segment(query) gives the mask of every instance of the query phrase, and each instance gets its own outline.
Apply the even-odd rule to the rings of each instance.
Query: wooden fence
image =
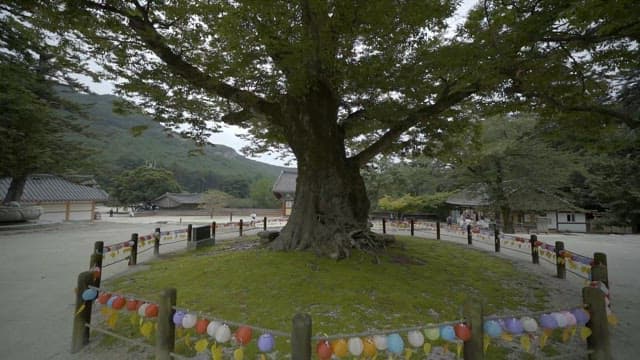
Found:
[[[275,350],[275,338],[287,338],[291,345],[291,358],[307,360],[315,353],[316,358],[325,359],[347,356],[371,358],[364,350],[373,351],[370,342],[374,343],[375,351],[395,357],[425,345],[425,336],[430,340],[439,339],[452,344],[465,359],[483,359],[487,339],[499,336],[496,331],[511,336],[524,336],[528,333],[541,333],[546,336],[557,327],[584,326],[580,333],[586,340],[584,354],[590,359],[611,359],[609,332],[609,286],[606,254],[596,252],[592,259],[569,252],[560,241],[552,246],[539,241],[534,234],[528,239],[475,232],[470,227],[456,231],[465,232],[468,245],[472,245],[474,240],[487,241],[480,236],[493,236],[496,253],[506,245],[526,249],[535,265],[542,258],[555,258],[557,277],[565,279],[567,263],[589,261],[589,286],[582,289],[582,307],[534,313],[514,314],[502,317],[486,317],[480,305],[469,303],[464,306],[463,319],[439,324],[427,324],[409,328],[348,334],[312,336],[312,318],[307,314],[294,314],[290,332],[274,330],[228,321],[210,321],[213,316],[192,314],[188,325],[183,321],[189,312],[176,307],[176,289],[166,289],[157,303],[122,294],[115,294],[100,288],[103,253],[121,245],[129,247],[128,265],[136,265],[140,242],[153,241],[154,254],[158,255],[162,236],[172,232],[163,232],[158,228],[150,237],[133,234],[128,242],[106,246],[97,241],[90,262],[90,271],[79,273],[75,309],[72,344],[72,352],[79,352],[90,340],[90,329],[140,345],[153,348],[156,359],[185,358],[175,352],[176,326],[193,327],[200,324],[196,331],[200,338],[201,350],[208,351],[209,344],[214,344],[210,351],[218,351],[218,345],[226,343],[233,338],[238,347],[233,352],[233,358],[251,338],[251,330],[263,333],[257,340],[260,351],[267,354]],[[96,305],[106,309],[110,316],[124,308],[137,312],[141,318],[140,323],[155,324],[149,326],[141,325],[141,332],[149,334],[155,332],[154,345],[117,334],[92,323],[92,307]],[[174,235],[186,233],[186,242],[214,240],[219,226],[213,224],[172,231]],[[412,221],[402,226],[414,236],[416,229],[434,231],[439,240],[441,233],[440,223],[418,225]],[[236,232],[241,236],[246,229],[240,221],[237,225],[222,227],[227,233]],[[219,323],[215,331],[208,331],[209,324]],[[384,337],[384,346],[374,342],[378,337]],[[382,231],[386,233],[388,223],[383,220]],[[231,334],[230,326],[237,327],[235,334]],[[181,322],[176,320],[177,314],[182,314]],[[555,325],[549,323],[549,317],[555,319]],[[265,218],[262,224],[265,231],[267,222]],[[225,329],[219,337],[218,328]],[[405,347],[405,339],[410,346]]]

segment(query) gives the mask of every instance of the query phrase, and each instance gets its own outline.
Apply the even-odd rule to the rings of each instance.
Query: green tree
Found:
[[[158,197],[167,192],[180,192],[181,190],[172,172],[167,170],[147,167],[140,167],[125,172],[114,179],[114,184],[110,194],[118,200],[120,204],[132,207],[139,203],[146,203],[151,202]]]
[[[57,83],[56,71],[60,70],[56,51],[46,44],[41,33],[22,24],[20,14],[5,14],[0,17],[0,111],[0,138],[2,142],[2,155],[0,159],[0,176],[7,176],[13,178],[3,202],[20,201],[28,175],[39,172],[74,173],[80,166],[81,160],[88,152],[77,143],[65,138],[65,132],[82,130],[70,121],[72,115],[71,110],[75,113],[80,109],[58,97],[54,87]]]
[[[481,131],[478,141],[471,145],[462,153],[458,167],[459,185],[475,188],[481,192],[486,192],[490,203],[496,214],[496,218],[501,220],[504,231],[513,233],[512,210],[514,204],[535,200],[541,191],[552,194],[558,193],[561,188],[569,184],[569,178],[572,173],[582,169],[581,161],[574,155],[551,146],[539,132],[538,121],[535,117],[524,115],[515,115],[511,116],[499,116],[488,118],[480,123]]]
[[[203,194],[203,207],[208,210],[211,218],[213,218],[214,210],[226,207],[234,200],[234,196],[219,190],[209,190]]]
[[[250,196],[253,202],[253,207],[270,208],[278,208],[280,205],[279,201],[276,199],[272,191],[275,180],[270,178],[263,178],[265,177],[259,179],[252,184],[250,188]]]
[[[510,110],[520,106],[539,111],[597,112],[624,122],[610,102],[601,102],[615,85],[607,71],[629,79],[628,69],[637,67],[638,47],[624,46],[638,37],[638,1],[617,1],[614,7],[595,0],[556,1],[552,0],[484,1],[471,12],[467,22],[452,33],[446,21],[455,13],[457,1],[377,1],[360,2],[311,0],[283,1],[194,1],[172,2],[138,1],[57,0],[33,2],[35,13],[43,12],[62,39],[73,39],[79,51],[92,53],[110,75],[118,78],[120,90],[132,95],[164,122],[190,122],[201,139],[207,133],[206,119],[247,127],[255,141],[254,152],[275,147],[290,149],[298,161],[298,179],[296,199],[290,221],[273,244],[276,249],[313,249],[319,253],[338,257],[346,255],[353,245],[376,244],[367,227],[369,204],[360,169],[380,153],[412,154],[439,147],[488,106],[494,111]],[[582,62],[574,56],[581,51],[593,56]]]

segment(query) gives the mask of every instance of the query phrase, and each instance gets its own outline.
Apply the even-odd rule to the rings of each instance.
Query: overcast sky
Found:
[[[211,136],[210,141],[215,144],[220,144],[228,146],[234,149],[239,153],[241,148],[248,143],[236,135],[241,134],[246,134],[246,130],[241,129],[235,126],[223,126],[222,131]],[[114,90],[113,84],[105,82],[101,83],[95,83],[86,77],[80,77],[80,80],[87,84],[94,93],[101,94],[113,94]],[[453,26],[463,21],[472,5],[476,3],[476,0],[463,0],[459,9],[450,21]],[[251,159],[275,165],[295,167],[295,160],[286,165],[284,160],[279,159],[272,155],[264,154],[257,157],[251,157]],[[293,159],[292,156],[289,160]]]

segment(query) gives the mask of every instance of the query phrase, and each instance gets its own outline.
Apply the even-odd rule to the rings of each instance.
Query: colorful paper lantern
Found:
[[[241,345],[245,345],[249,343],[251,341],[252,335],[252,330],[250,327],[246,326],[240,326],[236,331],[234,335],[235,340]]]
[[[127,310],[132,312],[137,310],[139,306],[140,305],[138,300],[132,299],[128,299],[126,303],[126,306]]]
[[[316,352],[320,360],[330,360],[333,354],[332,348],[329,342],[325,340],[322,340],[317,343],[316,350]]]
[[[576,326],[577,324],[577,320],[576,318],[571,312],[567,311],[560,312],[565,318],[568,327],[569,326]]]
[[[348,355],[348,345],[346,340],[342,339],[338,339],[331,342],[331,347],[334,354],[338,357],[343,357]]]
[[[140,317],[144,317],[146,312],[146,308],[150,305],[147,303],[142,303],[138,308],[137,310]]]
[[[258,343],[257,343],[259,351],[267,353],[270,352],[274,349],[275,345],[275,339],[272,334],[268,333],[266,333],[261,335],[258,339]]]
[[[425,336],[428,340],[433,341],[437,340],[440,336],[440,331],[439,327],[430,327],[423,330]]]
[[[377,353],[377,348],[374,339],[369,337],[370,338],[365,338],[363,342],[363,353],[365,357],[369,358],[374,357]]]
[[[111,296],[111,294],[109,293],[101,293],[98,298],[98,303],[102,305],[105,305],[108,301]]]
[[[584,326],[588,322],[590,318],[590,314],[585,310],[582,308],[576,308],[571,311],[571,312],[574,316],[576,320],[576,324],[580,326]]]
[[[388,348],[387,337],[382,335],[374,335],[373,339],[376,349],[380,351],[384,351]]]
[[[560,312],[556,312],[551,314],[555,320],[559,328],[563,328],[567,326],[567,321],[563,314],[559,313]]]
[[[222,323],[218,321],[212,321],[208,324],[207,329],[207,334],[212,337],[215,337],[216,330],[221,326],[222,326]]]
[[[404,349],[404,342],[401,336],[397,333],[392,333],[387,336],[387,341],[388,351],[394,354],[398,355],[402,353]]]
[[[456,337],[464,342],[469,341],[471,338],[471,330],[469,326],[467,324],[463,323],[459,323],[455,325],[454,326],[454,330]]]
[[[181,327],[184,316],[186,315],[185,312],[181,311],[176,311],[173,316],[172,319],[174,324],[177,326]]]
[[[424,343],[424,335],[419,331],[414,331],[409,331],[407,335],[407,338],[409,343],[412,347],[417,348],[421,347]]]
[[[182,327],[186,329],[193,328],[197,322],[197,316],[193,314],[185,314],[182,319]]]
[[[353,337],[348,340],[348,347],[349,353],[356,357],[361,355],[363,353],[364,347],[363,340],[358,337]]]
[[[95,289],[91,288],[84,290],[81,296],[84,301],[91,301],[95,300],[98,296],[98,291]]]
[[[515,335],[519,335],[523,333],[524,329],[522,324],[518,319],[514,318],[509,318],[505,320],[505,329],[510,333]]]
[[[205,319],[200,319],[196,321],[195,329],[197,334],[204,334],[207,332],[207,328],[209,323],[209,320]]]
[[[537,322],[533,318],[525,316],[520,319],[520,321],[525,332],[532,333],[537,331],[538,327],[538,326]]]
[[[215,335],[215,340],[219,343],[224,343],[228,342],[231,338],[231,332],[229,327],[225,324],[223,324],[217,328]]]
[[[112,308],[116,310],[119,310],[123,308],[126,304],[126,300],[124,297],[118,296],[117,299],[114,300],[112,304]]]
[[[107,307],[112,308],[113,306],[113,302],[119,297],[116,295],[112,296],[108,299],[108,300],[106,304]]]
[[[157,304],[150,304],[146,307],[145,312],[145,316],[150,318],[157,317],[159,312],[159,308]]]
[[[484,331],[488,336],[492,338],[496,338],[500,336],[502,333],[502,329],[500,325],[497,321],[493,320],[488,320],[483,324]]]
[[[450,342],[455,340],[455,331],[452,325],[445,325],[440,328],[440,336],[443,340],[447,341],[451,341]]]
[[[555,319],[551,314],[543,314],[540,318],[540,322],[539,320],[540,326],[544,329],[554,329],[558,327],[557,321]]]

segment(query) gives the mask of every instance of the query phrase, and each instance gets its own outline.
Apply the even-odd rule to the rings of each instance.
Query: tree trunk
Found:
[[[23,194],[27,179],[27,175],[20,175],[18,176],[14,176],[11,181],[10,185],[4,199],[3,200],[3,204],[7,204],[14,201],[19,202]]]
[[[302,105],[289,110],[292,126],[285,130],[286,135],[298,162],[298,172],[294,204],[287,224],[272,244],[273,248],[279,250],[312,250],[320,255],[335,258],[347,257],[353,247],[369,249],[381,245],[381,238],[371,233],[368,224],[369,203],[363,179],[359,171],[359,165],[347,158],[344,143],[344,134],[337,122],[337,102],[333,102],[330,96],[319,96],[309,99]]]
[[[501,208],[501,213],[503,228],[503,232],[506,233],[514,233],[514,229],[512,216],[511,209],[508,207],[504,206],[502,207]]]

